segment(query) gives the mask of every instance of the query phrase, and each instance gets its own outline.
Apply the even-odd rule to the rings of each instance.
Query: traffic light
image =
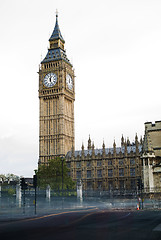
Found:
[[[34,175],[33,178],[33,185],[35,189],[37,186],[37,175]]]
[[[137,179],[137,184],[138,190],[140,190],[144,188],[144,184],[143,184],[141,179]]]
[[[20,178],[20,185],[22,190],[26,190],[27,188],[28,187],[26,181],[25,183],[25,178]]]
[[[24,178],[20,178],[20,185],[23,190],[23,188],[25,183],[25,179]]]
[[[137,185],[139,191],[141,188],[141,179],[137,179]]]

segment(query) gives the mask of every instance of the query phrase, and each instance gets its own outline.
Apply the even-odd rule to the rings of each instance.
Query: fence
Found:
[[[45,214],[64,209],[76,209],[85,208],[93,206],[100,206],[106,209],[110,209],[127,208],[135,209],[139,200],[144,209],[155,209],[153,208],[161,209],[161,188],[154,188],[153,192],[148,189],[139,190],[134,189],[133,191],[128,190],[94,191],[90,190],[86,191],[83,191],[83,200],[77,198],[76,190],[51,190],[50,195],[50,199],[46,194],[46,189],[37,189],[37,214]],[[35,214],[35,191],[32,187],[25,191],[25,205],[24,202],[24,194],[21,190],[21,194],[18,198],[16,195],[16,186],[9,186],[2,186],[0,193],[0,219],[6,217],[12,218],[16,216],[22,216],[22,214],[28,215],[30,216]]]

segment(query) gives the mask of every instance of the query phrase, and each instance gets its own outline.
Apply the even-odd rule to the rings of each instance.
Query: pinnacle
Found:
[[[61,39],[64,43],[65,42],[60,31],[60,29],[58,23],[58,14],[56,11],[56,21],[54,29],[52,34],[49,40],[50,41],[57,39]]]

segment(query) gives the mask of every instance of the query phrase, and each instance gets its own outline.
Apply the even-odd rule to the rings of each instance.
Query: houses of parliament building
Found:
[[[128,138],[126,141],[122,135],[120,147],[117,147],[114,141],[112,148],[106,148],[104,141],[101,149],[95,149],[94,142],[92,142],[89,136],[86,150],[83,144],[80,151],[75,151],[74,117],[75,85],[75,76],[72,64],[67,57],[64,47],[65,41],[61,33],[58,23],[58,16],[56,13],[56,21],[55,26],[49,41],[49,48],[45,57],[41,63],[39,70],[39,165],[47,164],[49,160],[58,156],[66,159],[67,166],[69,169],[69,173],[73,180],[82,180],[83,189],[100,189],[104,190],[117,189],[136,189],[138,179],[144,180],[147,187],[153,186],[155,182],[153,175],[161,176],[161,172],[159,169],[154,173],[154,168],[152,168],[150,173],[150,164],[155,163],[155,166],[160,166],[161,146],[161,122],[157,122],[153,129],[145,132],[144,141],[135,136],[135,142],[131,143]],[[156,148],[158,149],[157,156],[155,156],[152,139],[149,138],[149,133],[154,129],[156,129],[152,132],[158,135],[158,142]],[[152,146],[150,151],[148,147],[150,143]],[[152,134],[152,138],[154,139],[154,134]],[[144,177],[145,174],[150,177]]]

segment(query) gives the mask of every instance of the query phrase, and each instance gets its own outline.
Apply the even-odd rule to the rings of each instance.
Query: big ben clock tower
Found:
[[[48,163],[48,160],[52,159],[57,156],[65,156],[67,152],[74,148],[74,110],[75,90],[74,72],[73,67],[66,55],[66,51],[64,50],[64,46],[65,42],[60,31],[58,23],[58,14],[56,14],[56,20],[55,27],[51,36],[49,40],[50,45],[46,56],[41,63],[39,71],[39,138],[39,164],[44,164]]]

